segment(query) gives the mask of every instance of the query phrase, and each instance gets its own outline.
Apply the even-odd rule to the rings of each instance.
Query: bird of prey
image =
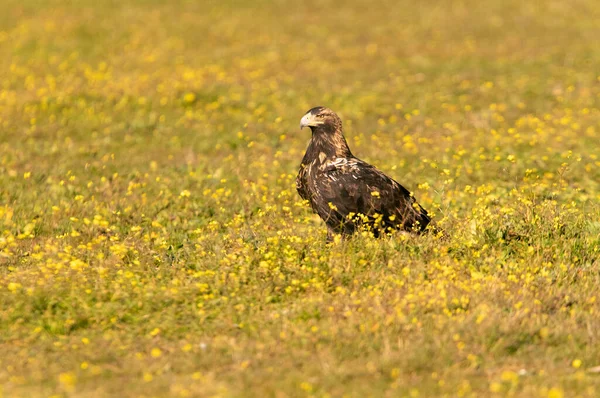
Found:
[[[373,166],[353,156],[343,135],[341,118],[329,108],[319,106],[309,110],[301,119],[300,128],[311,127],[312,137],[302,161],[296,181],[296,187],[300,196],[309,202],[313,211],[319,215],[327,225],[327,241],[333,240],[334,234],[350,235],[363,226],[377,236],[395,229],[417,233],[423,232],[431,221],[427,211],[419,205],[409,191],[397,182]]]

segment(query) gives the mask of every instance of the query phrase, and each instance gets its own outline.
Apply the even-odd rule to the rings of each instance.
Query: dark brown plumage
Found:
[[[330,109],[323,107],[315,107],[307,112],[301,121],[300,127],[311,127],[312,137],[302,161],[296,181],[297,191],[302,198],[309,201],[312,208],[327,224],[329,241],[335,232],[344,235],[353,234],[360,225],[368,228],[378,237],[382,231],[401,230],[419,233],[425,230],[431,219],[428,214],[415,200],[408,190],[373,166],[353,156],[343,135],[341,119]]]

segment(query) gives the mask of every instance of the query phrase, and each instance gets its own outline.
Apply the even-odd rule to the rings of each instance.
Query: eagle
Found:
[[[335,234],[350,235],[362,228],[369,230],[376,236],[396,230],[420,233],[424,231],[431,222],[431,218],[425,209],[419,205],[411,193],[396,181],[368,163],[359,159],[352,154],[344,136],[340,117],[329,108],[318,106],[309,110],[301,119],[300,128],[309,127],[313,134],[301,163],[296,181],[296,188],[301,198],[308,201],[312,209],[327,224],[327,241],[332,241]]]

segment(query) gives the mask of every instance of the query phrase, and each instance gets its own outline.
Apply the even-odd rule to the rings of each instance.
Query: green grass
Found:
[[[0,364],[0,394],[9,397],[56,396],[277,396],[493,396],[594,397],[600,394],[600,378],[592,369],[600,364],[599,270],[600,234],[600,4],[593,0],[524,2],[520,1],[294,1],[222,2],[161,1],[6,1],[0,14]],[[297,127],[306,109],[325,104],[341,115],[351,150],[406,185],[451,237],[445,240],[400,235],[378,240],[362,235],[328,247],[325,227],[295,192],[294,178],[310,135]]]

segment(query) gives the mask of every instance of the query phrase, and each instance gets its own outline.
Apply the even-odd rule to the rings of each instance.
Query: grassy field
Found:
[[[551,398],[600,395],[600,213],[600,3],[594,0],[338,1],[115,1],[3,0],[0,24],[0,397],[126,397],[143,396],[218,397],[517,396]],[[294,179],[310,134],[297,128],[303,113],[316,104],[328,106],[341,114],[351,150],[406,185],[450,235],[448,240],[400,235],[378,240],[362,235],[326,246],[326,228],[295,192]]]

